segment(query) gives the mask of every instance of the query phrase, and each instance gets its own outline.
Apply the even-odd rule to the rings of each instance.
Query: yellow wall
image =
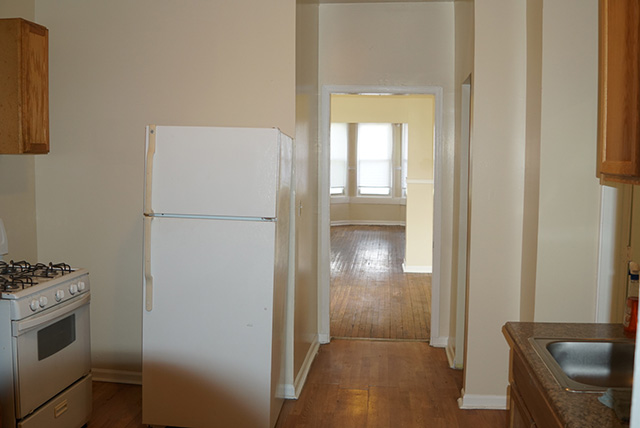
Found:
[[[38,250],[40,260],[61,259],[90,270],[92,285],[92,346],[94,368],[139,371],[141,358],[142,193],[144,158],[144,129],[147,124],[225,126],[278,127],[291,136],[295,134],[295,1],[254,0],[231,2],[221,0],[168,2],[155,0],[94,2],[36,0],[36,18],[50,30],[50,75],[51,153],[36,159],[36,182]],[[304,231],[300,245],[311,248],[314,243]],[[314,175],[307,171],[309,163],[298,164],[300,176]],[[312,229],[314,225],[300,221],[302,227]]]
[[[435,96],[431,95],[352,95],[332,94],[331,99],[331,122],[356,123],[407,123],[409,136],[406,214],[406,240],[405,265],[410,268],[432,270],[433,218],[433,148]],[[349,203],[349,214],[362,215],[362,213],[350,212],[360,209]],[[343,208],[332,207],[332,213]],[[386,210],[380,206],[380,211]]]
[[[364,203],[340,203],[332,202],[330,207],[331,213],[331,225],[359,224],[396,225],[405,225],[406,211],[406,205],[402,204],[386,204]]]

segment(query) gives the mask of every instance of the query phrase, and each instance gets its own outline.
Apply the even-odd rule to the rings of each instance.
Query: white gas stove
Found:
[[[13,262],[0,262],[0,299],[9,300],[11,315],[11,320],[20,320],[76,298],[89,293],[89,285],[88,272],[84,269],[71,268],[67,263],[32,264],[25,261]]]
[[[0,262],[0,425],[4,428],[79,428],[86,425],[90,418],[92,402],[89,304],[90,300],[89,272],[85,269],[73,268],[64,263],[30,263],[26,261]]]

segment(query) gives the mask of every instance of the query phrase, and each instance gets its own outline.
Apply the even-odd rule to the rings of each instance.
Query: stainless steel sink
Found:
[[[635,343],[630,340],[619,339],[613,340],[580,340],[537,338],[531,338],[530,340],[538,354],[561,386],[570,391],[583,392],[596,392],[603,391],[609,388],[632,388],[633,377]]]

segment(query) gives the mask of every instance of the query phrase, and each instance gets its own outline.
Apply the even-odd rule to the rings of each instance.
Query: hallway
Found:
[[[402,269],[405,243],[405,231],[403,226],[331,226],[331,286],[330,333],[333,338],[365,338],[415,340],[428,340],[430,331],[431,275],[419,273],[404,273]]]
[[[460,410],[457,403],[462,385],[462,371],[450,369],[443,349],[433,348],[426,343],[413,341],[409,342],[365,340],[342,340],[334,339],[330,344],[321,346],[299,400],[286,400],[276,428],[442,428],[499,428],[507,426],[507,412],[502,410]]]

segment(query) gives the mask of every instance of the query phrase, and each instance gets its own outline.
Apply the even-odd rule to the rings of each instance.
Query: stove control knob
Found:
[[[29,305],[30,309],[35,312],[39,307],[39,301],[34,299],[34,300],[31,301]]]
[[[65,296],[64,290],[60,289],[55,291],[55,300],[58,302],[60,302]]]
[[[78,291],[78,287],[76,283],[70,285],[69,290],[70,294],[73,295],[77,293]]]
[[[79,281],[78,284],[78,291],[81,292],[85,291],[86,286],[84,281]]]
[[[39,303],[40,307],[44,308],[48,303],[48,301],[47,297],[43,296],[41,296],[39,300]]]

